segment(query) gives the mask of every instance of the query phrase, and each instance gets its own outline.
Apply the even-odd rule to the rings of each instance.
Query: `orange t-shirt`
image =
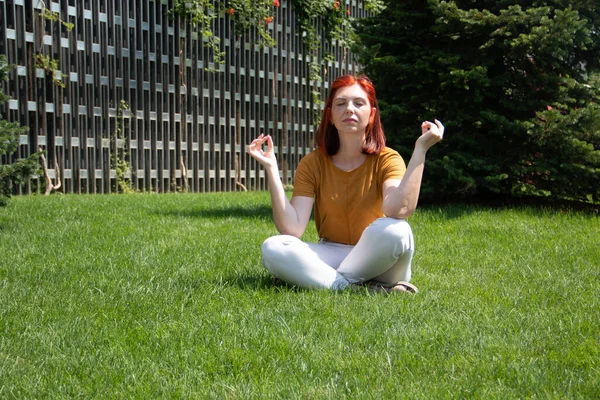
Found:
[[[301,196],[315,198],[314,215],[317,230],[320,238],[337,243],[356,245],[364,229],[376,219],[384,216],[382,209],[383,193],[383,183],[389,179],[401,179],[406,171],[405,162],[396,150],[386,147],[378,154],[369,155],[361,166],[351,171],[345,171],[338,168],[333,164],[330,157],[317,150],[313,151],[301,160],[296,170],[293,196]]]

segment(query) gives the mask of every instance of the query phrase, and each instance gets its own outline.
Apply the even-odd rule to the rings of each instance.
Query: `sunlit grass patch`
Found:
[[[590,214],[520,207],[496,209],[457,205],[421,207],[410,221],[416,236],[417,250],[414,261],[414,282],[421,291],[417,296],[299,290],[274,284],[260,262],[260,245],[265,238],[275,233],[267,193],[14,197],[9,207],[0,211],[0,398],[76,397],[143,398],[167,397],[256,398],[599,398],[600,323],[600,251],[598,247],[599,217]],[[317,239],[312,225],[304,239]]]

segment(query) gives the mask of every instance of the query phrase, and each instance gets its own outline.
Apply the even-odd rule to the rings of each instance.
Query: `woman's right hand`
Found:
[[[275,154],[273,150],[273,144],[272,137],[268,135],[261,134],[258,138],[254,139],[248,147],[248,153],[262,165],[266,169],[277,165],[277,162]],[[267,145],[267,150],[265,151],[263,150],[263,146],[266,141]]]

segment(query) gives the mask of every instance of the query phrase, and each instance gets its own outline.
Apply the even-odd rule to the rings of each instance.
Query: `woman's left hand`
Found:
[[[417,145],[422,145],[424,150],[427,150],[437,143],[442,140],[444,132],[444,126],[439,120],[435,119],[434,123],[427,121],[423,122],[421,126],[422,131],[421,135],[417,140]]]

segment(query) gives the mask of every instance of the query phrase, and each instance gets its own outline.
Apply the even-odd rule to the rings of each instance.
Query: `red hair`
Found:
[[[385,137],[381,122],[378,104],[374,87],[370,79],[365,76],[344,75],[338,78],[332,83],[329,96],[326,101],[320,124],[315,134],[315,142],[318,149],[328,155],[333,156],[339,151],[340,143],[338,132],[332,121],[331,114],[331,109],[336,93],[340,88],[357,84],[365,91],[370,104],[373,109],[370,121],[365,130],[365,140],[362,146],[362,153],[367,154],[379,154],[385,146]]]

